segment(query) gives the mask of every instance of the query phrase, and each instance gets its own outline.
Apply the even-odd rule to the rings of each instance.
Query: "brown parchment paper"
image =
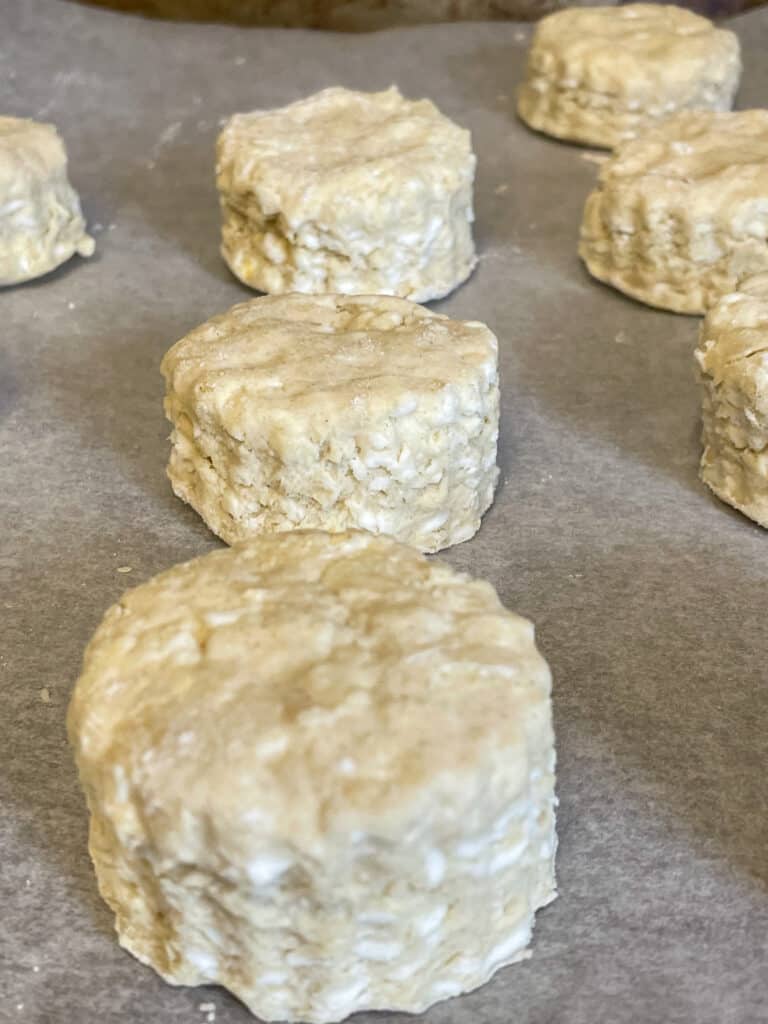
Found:
[[[477,538],[443,555],[453,565],[491,579],[508,605],[532,618],[555,677],[554,703],[559,755],[559,899],[539,915],[531,960],[505,970],[479,992],[437,1006],[425,1016],[429,1024],[753,1024],[768,1020],[768,663],[766,657],[768,535],[709,495],[697,479],[698,407],[692,360],[698,321],[646,309],[591,281],[574,254],[581,209],[597,170],[584,151],[531,134],[515,120],[512,102],[531,28],[509,23],[427,26],[360,36],[152,22],[56,0],[1,0],[0,5],[0,111],[56,122],[67,141],[72,173],[98,244],[93,260],[76,260],[44,280],[0,292],[0,1021],[42,1024],[197,1024],[215,1010],[217,1024],[246,1022],[246,1011],[221,989],[174,990],[118,948],[87,857],[85,809],[65,737],[64,714],[83,648],[107,606],[127,587],[218,544],[195,514],[174,498],[163,474],[167,451],[159,361],[170,344],[196,324],[249,295],[220,261],[212,152],[220,118],[234,111],[282,104],[334,83],[371,90],[396,82],[408,96],[428,95],[472,132],[479,159],[476,204],[480,266],[470,281],[438,307],[455,316],[487,320],[500,338],[503,385],[502,485]],[[736,19],[746,64],[740,106],[768,102],[768,8]],[[407,1021],[406,1017],[367,1015],[361,1021]]]

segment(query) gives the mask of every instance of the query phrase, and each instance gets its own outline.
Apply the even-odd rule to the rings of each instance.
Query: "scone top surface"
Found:
[[[407,101],[395,86],[380,93],[364,93],[334,87],[280,109],[237,114],[230,118],[219,138],[217,171],[222,192],[238,194],[253,191],[265,216],[279,213],[289,223],[299,224],[308,216],[321,220],[324,214],[332,224],[339,217],[338,203],[362,209],[371,225],[391,213],[387,204],[371,202],[371,197],[422,187],[427,180],[451,192],[472,175],[474,165],[469,132],[450,121],[429,100]],[[366,190],[360,192],[361,176],[366,180]]]
[[[630,93],[634,100],[658,101],[658,89],[686,88],[690,83],[698,86],[700,78],[713,62],[738,59],[738,39],[732,32],[716,28],[709,20],[675,5],[637,3],[620,6],[570,8],[547,15],[537,26],[530,57],[530,70],[572,78],[591,91],[612,94],[620,98]],[[684,106],[683,98],[672,93],[670,99]]]
[[[756,205],[756,212],[763,212],[768,198],[768,110],[753,109],[736,112],[688,111],[679,113],[648,129],[640,138],[626,142],[600,169],[599,182],[607,187],[625,188],[634,184],[659,202],[672,202],[684,193],[691,215],[712,218],[720,209],[727,215],[740,200]]]
[[[531,623],[504,610],[490,585],[473,581],[390,540],[359,533],[336,535],[299,531],[219,551],[173,569],[130,592],[109,611],[89,647],[70,710],[69,727],[84,784],[92,803],[130,833],[132,816],[162,854],[201,863],[225,853],[234,865],[269,841],[284,840],[305,853],[322,855],[323,840],[354,827],[401,836],[404,816],[418,829],[435,827],[435,820],[419,819],[419,800],[442,790],[450,799],[424,804],[452,832],[477,799],[479,778],[491,787],[494,761],[500,764],[510,793],[527,785],[526,729],[547,728],[550,673],[534,647]]]
[[[490,330],[479,322],[454,320],[403,299],[378,296],[267,296],[237,306],[197,328],[171,348],[161,365],[171,390],[182,403],[210,409],[236,433],[248,438],[249,428],[261,430],[263,421],[277,409],[286,411],[282,431],[274,430],[273,446],[282,451],[314,424],[324,437],[328,414],[342,414],[363,427],[374,413],[385,412],[406,414],[415,394],[437,397],[445,385],[478,379],[495,379],[497,342]],[[301,420],[291,419],[291,412],[301,412]]]

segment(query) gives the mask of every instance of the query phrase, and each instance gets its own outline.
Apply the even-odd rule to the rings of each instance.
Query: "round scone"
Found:
[[[768,274],[764,274],[740,284],[739,291],[721,298],[709,311],[703,322],[696,356],[702,393],[703,419],[701,477],[716,495],[763,526],[768,528]]]
[[[555,803],[549,669],[535,647],[533,625],[504,609],[493,589],[388,538],[357,532],[343,534],[297,531],[248,541],[175,567],[127,594],[109,610],[88,647],[67,723],[91,814],[90,847],[102,895],[114,911],[121,944],[173,984],[224,984],[263,1020],[336,1021],[363,1008],[415,1011],[481,985],[499,968],[526,957],[536,909],[554,899]]]
[[[499,410],[496,338],[483,323],[455,321],[405,300],[379,296],[266,296],[237,306],[192,331],[167,353],[162,364],[167,386],[164,410],[173,427],[168,474],[176,494],[195,508],[214,532],[229,544],[259,533],[308,527],[338,532],[352,527],[390,535],[425,551],[435,551],[471,538],[492,501],[498,474],[496,462]]]
[[[518,91],[518,114],[531,127],[554,137],[610,149],[676,111],[690,109],[730,110],[738,86],[741,70],[739,40],[733,32],[716,28],[709,20],[677,6],[641,3],[609,7],[571,8],[550,14],[539,22],[530,48],[525,81]]]
[[[89,256],[94,252],[94,240],[87,235],[78,197],[67,178],[67,159],[64,145],[54,126],[14,117],[0,117],[0,285],[9,285],[36,278],[54,269],[74,255]]]
[[[733,290],[739,278],[768,270],[768,110],[749,110],[734,113],[690,112],[677,114],[632,142],[625,143],[600,169],[598,184],[587,200],[582,224],[579,253],[594,277],[649,305],[689,314],[702,314],[721,296]]]
[[[424,301],[444,296],[468,277],[476,263],[471,227],[473,219],[472,193],[475,163],[469,132],[450,121],[428,100],[408,101],[394,87],[376,94],[331,88],[282,109],[233,115],[219,136],[217,151],[217,179],[223,219],[222,255],[235,275],[246,284],[267,293],[377,293]]]

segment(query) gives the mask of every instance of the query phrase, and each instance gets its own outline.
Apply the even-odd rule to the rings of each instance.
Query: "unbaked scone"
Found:
[[[63,143],[54,126],[14,117],[0,117],[0,286],[20,283],[48,273],[76,254],[87,257],[94,252],[94,241],[86,232],[78,197],[67,178],[67,158]]]
[[[539,21],[529,52],[525,81],[518,91],[518,115],[531,127],[554,137],[610,149],[676,111],[690,109],[730,110],[738,86],[741,70],[739,40],[733,32],[715,27],[709,20],[677,6],[641,3],[619,6],[572,8],[556,12]]]
[[[478,530],[482,514],[491,504],[498,475],[496,462],[499,410],[496,338],[483,323],[455,321],[406,300],[380,296],[294,295],[262,297],[237,306],[192,331],[167,353],[161,367],[166,380],[165,411],[174,428],[168,474],[176,494],[195,508],[216,534],[230,544],[258,533],[308,528],[338,531],[353,528],[388,534],[427,552],[465,541]]]
[[[709,311],[702,324],[699,346],[696,352],[703,403],[703,452],[700,469],[702,479],[717,496],[763,526],[768,528],[768,274],[764,274],[740,284],[739,290],[720,299]]]
[[[395,87],[377,94],[331,88],[282,109],[233,115],[219,136],[217,151],[217,180],[222,212],[222,255],[235,275],[246,284],[267,293],[377,293],[424,301],[445,296],[468,277],[476,262],[471,226],[473,219],[472,195],[475,163],[470,134],[441,114],[429,100],[407,101]]]
[[[768,110],[749,110],[734,113],[686,112],[671,117],[636,140],[624,144],[601,166],[597,187],[588,198],[583,217],[579,253],[594,277],[649,305],[688,314],[704,313],[720,296],[733,291],[738,279],[768,270]]]
[[[102,896],[114,911],[121,944],[173,984],[224,984],[262,1020],[337,1021],[360,1009],[415,1011],[483,984],[498,968],[527,957],[535,910],[554,899],[555,803],[549,669],[535,647],[533,625],[502,608],[494,589],[391,540],[360,532],[338,534],[298,531],[249,541],[173,568],[127,594],[109,610],[87,650],[67,724],[91,814],[90,847]]]

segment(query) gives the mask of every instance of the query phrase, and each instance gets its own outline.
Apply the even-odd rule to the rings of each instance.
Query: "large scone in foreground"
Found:
[[[742,283],[738,292],[725,296],[709,312],[702,324],[699,347],[696,352],[703,402],[703,453],[701,461],[701,477],[716,495],[768,529],[768,273]]]
[[[741,73],[739,40],[733,32],[716,28],[709,20],[677,6],[641,3],[622,6],[571,8],[556,12],[538,22],[528,59],[526,79],[518,92],[518,114],[531,127],[555,137],[610,149],[677,111],[688,109],[730,110]]]
[[[94,250],[94,240],[87,235],[78,197],[67,178],[67,158],[63,143],[54,126],[14,117],[0,117],[0,286],[20,283],[46,274],[77,254],[90,257]]]
[[[598,185],[586,201],[579,252],[592,275],[646,304],[684,313],[703,313],[721,296],[733,291],[739,279],[768,270],[768,110],[752,110],[730,113],[693,112],[676,115],[634,141],[626,143],[601,167]]]
[[[107,614],[88,648],[69,712],[68,726],[91,815],[90,847],[102,895],[115,912],[121,944],[175,984],[222,983],[264,1020],[336,1021],[361,1008],[415,1011],[484,983],[498,968],[526,957],[536,909],[555,898],[554,755],[548,667],[536,649],[532,624],[502,608],[494,589],[384,537],[297,532],[253,540],[173,568],[125,595]]]
[[[337,531],[356,527],[393,536],[428,552],[467,540],[478,530],[481,515],[491,504],[498,473],[496,464],[499,406],[496,337],[482,323],[456,321],[404,300],[377,296],[269,296],[236,306],[191,332],[168,352],[161,366],[167,382],[165,409],[173,427],[168,473],[175,493],[194,507],[214,532],[230,544],[258,533],[306,527]]]
[[[246,284],[268,293],[302,292],[377,293],[424,301],[446,295],[469,276],[476,261],[471,229],[473,218],[472,193],[475,164],[469,133],[441,114],[429,100],[408,101],[394,87],[376,94],[331,88],[282,109],[233,115],[222,131],[217,146],[217,179],[222,211],[222,254],[235,275]]]

